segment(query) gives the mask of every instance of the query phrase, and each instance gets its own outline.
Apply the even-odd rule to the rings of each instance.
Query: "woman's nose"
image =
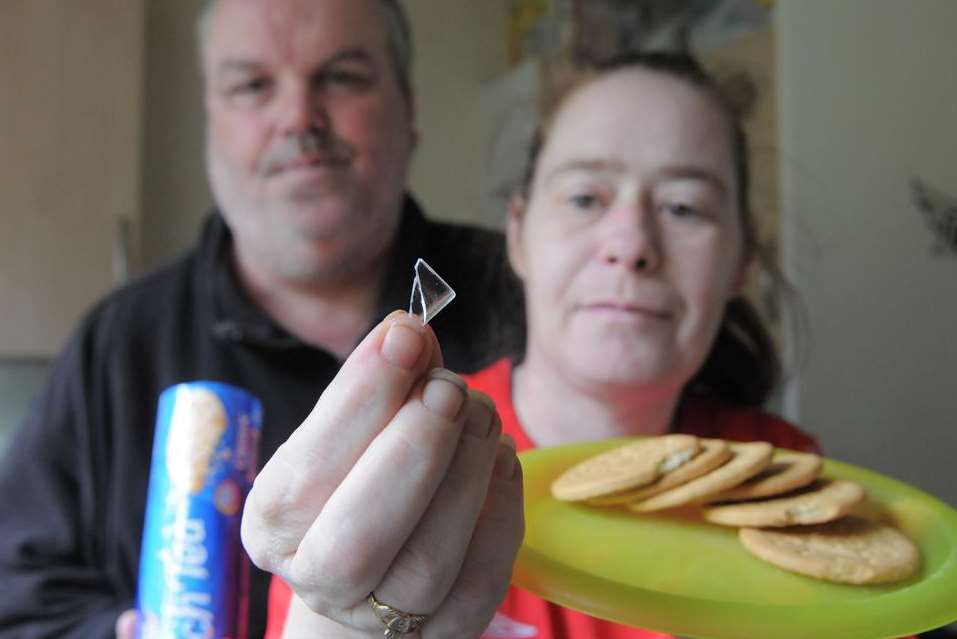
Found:
[[[638,271],[653,271],[659,268],[661,261],[661,250],[659,234],[652,212],[642,205],[625,205],[614,211],[608,217],[609,223],[603,238],[601,258],[606,264],[619,265]]]

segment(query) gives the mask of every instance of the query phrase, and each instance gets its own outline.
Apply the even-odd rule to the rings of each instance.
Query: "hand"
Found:
[[[117,620],[115,626],[115,631],[116,639],[135,639],[137,615],[136,610],[127,610],[120,615]]]
[[[248,497],[242,523],[242,541],[256,566],[284,577],[302,603],[319,615],[312,629],[338,624],[340,629],[325,636],[383,637],[383,627],[366,599],[373,592],[378,600],[406,612],[430,616],[419,632],[405,636],[427,638],[480,636],[506,592],[523,531],[521,470],[512,447],[500,442],[501,425],[490,398],[467,389],[461,379],[441,367],[440,349],[432,330],[404,312],[391,314],[363,340],[322,395],[313,411],[261,470]],[[301,626],[292,635],[307,631]]]

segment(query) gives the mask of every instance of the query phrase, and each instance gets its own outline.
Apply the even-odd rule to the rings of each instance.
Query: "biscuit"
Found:
[[[757,475],[738,486],[717,496],[714,501],[740,501],[777,495],[809,485],[819,476],[824,461],[819,455],[783,450],[777,450],[769,467]]]
[[[732,455],[731,449],[724,440],[714,439],[701,439],[701,451],[686,463],[679,466],[671,472],[667,472],[656,481],[646,486],[634,489],[588,500],[589,505],[605,506],[626,504],[653,496],[671,488],[683,484],[712,470],[726,462]]]
[[[180,387],[176,392],[175,402],[170,420],[169,432],[166,445],[166,464],[170,482],[173,488],[182,492],[197,493],[203,488],[213,454],[227,425],[226,409],[217,395],[208,389]]]
[[[914,543],[893,527],[865,518],[850,516],[826,524],[771,530],[743,528],[739,531],[739,540],[750,553],[778,567],[804,575],[833,582],[863,585],[892,583],[906,579],[916,573],[920,566],[920,553]]]
[[[734,443],[730,445],[733,454],[729,461],[713,470],[686,483],[649,498],[628,504],[627,508],[635,512],[651,512],[706,501],[715,495],[731,488],[756,475],[770,464],[774,450],[772,445],[763,441],[749,443]]]
[[[564,501],[581,501],[650,484],[663,474],[688,461],[701,448],[698,438],[692,435],[674,434],[640,440],[623,445],[584,460],[567,470],[552,483],[551,492],[554,498]]]
[[[774,498],[706,507],[702,513],[703,518],[710,522],[728,526],[743,527],[782,527],[794,525],[819,524],[834,520],[847,514],[864,499],[864,489],[856,483],[842,480],[820,480],[804,490]]]

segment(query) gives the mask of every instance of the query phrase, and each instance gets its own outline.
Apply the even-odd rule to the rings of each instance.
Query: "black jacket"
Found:
[[[264,428],[259,461],[263,464],[306,416],[341,364],[333,355],[307,345],[285,332],[244,296],[232,267],[230,232],[217,213],[208,219],[197,247],[180,260],[113,293],[88,314],[54,366],[51,378],[0,463],[0,638],[113,638],[115,618],[134,603],[157,399],[163,389],[178,382],[202,379],[221,381],[246,388],[264,401]],[[458,292],[458,298],[431,323],[442,344],[447,368],[472,372],[502,354],[504,346],[494,339],[501,326],[496,311],[515,312],[517,302],[506,274],[501,234],[471,228],[427,222],[410,198],[406,205],[391,268],[376,320],[397,308],[408,308],[415,259],[422,256]],[[255,570],[251,587],[250,638],[262,636],[269,576]]]

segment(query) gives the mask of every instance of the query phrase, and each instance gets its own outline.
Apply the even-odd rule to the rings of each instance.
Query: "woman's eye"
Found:
[[[697,217],[702,213],[699,209],[690,205],[682,203],[671,203],[663,205],[663,208],[670,214],[680,218],[688,218]]]
[[[582,210],[590,210],[597,206],[599,202],[598,197],[593,194],[576,194],[569,197],[569,202],[576,208]]]

